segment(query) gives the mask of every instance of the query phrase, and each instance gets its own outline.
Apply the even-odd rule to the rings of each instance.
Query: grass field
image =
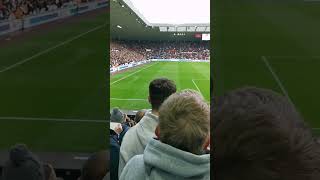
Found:
[[[213,8],[215,29],[213,46],[215,51],[213,59],[213,72],[215,87],[215,95],[220,95],[229,90],[245,86],[254,86],[271,89],[288,96],[298,109],[312,128],[313,128],[318,135],[320,126],[318,106],[320,106],[320,84],[316,82],[320,74],[320,2],[290,1],[240,1],[227,0],[216,2]]]
[[[108,143],[106,118],[108,107],[106,103],[107,92],[106,61],[106,50],[108,39],[108,26],[107,22],[108,14],[106,10],[92,15],[81,15],[73,19],[68,19],[64,22],[59,22],[48,27],[33,29],[21,38],[17,35],[11,37],[11,41],[7,41],[0,49],[0,138],[0,149],[5,149],[16,143],[24,143],[36,151],[54,151],[91,152],[106,148]]]
[[[149,84],[152,80],[156,78],[165,77],[172,80],[176,83],[178,91],[185,89],[193,89],[199,91],[203,95],[205,99],[209,102],[210,96],[210,82],[209,78],[210,72],[210,64],[208,63],[177,62],[154,62],[142,66],[137,68],[131,69],[122,73],[116,74],[111,77],[110,88],[110,108],[117,107],[123,109],[130,110],[149,109],[151,108],[147,100],[148,96],[148,88]]]

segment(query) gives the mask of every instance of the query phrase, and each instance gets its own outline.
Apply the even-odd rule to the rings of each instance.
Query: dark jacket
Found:
[[[120,146],[122,143],[123,138],[126,133],[130,128],[131,127],[126,124],[122,124],[122,129],[124,130],[120,133],[119,138]]]
[[[122,140],[129,128],[130,127],[122,123],[122,127],[123,131],[119,135],[112,130],[110,128],[110,138],[109,136],[110,143],[110,159],[111,163],[110,176],[110,180],[118,180],[118,170],[119,158],[120,146],[122,142]]]

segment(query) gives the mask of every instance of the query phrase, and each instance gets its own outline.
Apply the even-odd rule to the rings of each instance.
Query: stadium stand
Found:
[[[152,59],[178,59],[201,60],[209,60],[210,56],[210,46],[208,41],[195,41],[191,42],[185,41],[139,41],[113,40],[110,45],[110,57],[111,61],[110,66],[113,67],[121,65],[128,63],[135,62]]]
[[[61,8],[63,8],[73,6],[81,3],[85,3],[90,2],[95,0],[0,0],[0,21],[3,20],[10,19],[8,20],[20,19],[24,16],[33,15],[55,10]]]

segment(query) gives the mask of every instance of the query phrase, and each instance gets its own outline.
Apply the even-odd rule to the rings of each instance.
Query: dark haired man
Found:
[[[309,128],[307,128],[302,118],[296,110],[292,103],[286,98],[269,90],[254,88],[249,87],[235,90],[215,99],[213,103],[212,116],[212,128],[214,163],[212,174],[214,179],[233,180],[314,180],[320,179],[320,155],[319,146],[316,142]]]
[[[151,105],[152,109],[151,111],[146,112],[145,116],[140,120],[140,122],[133,127],[128,131],[124,137],[120,148],[119,171],[119,177],[124,167],[129,160],[134,156],[139,154],[143,154],[143,152],[148,142],[154,135],[155,130],[158,124],[158,117],[159,113],[158,112],[161,105],[170,95],[176,92],[176,87],[175,83],[171,80],[164,78],[160,78],[152,81],[149,85],[149,95],[148,99]]]

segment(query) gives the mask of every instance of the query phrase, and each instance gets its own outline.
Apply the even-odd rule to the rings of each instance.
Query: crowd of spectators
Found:
[[[208,41],[197,41],[193,42],[175,41],[125,41],[113,40],[110,45],[110,59],[111,61],[110,66],[113,67],[128,63],[151,59],[180,59],[203,60],[208,60],[210,56],[210,46]]]
[[[110,65],[111,67],[115,67],[120,65],[132,62],[136,62],[144,60],[146,60],[146,54],[136,47],[136,48],[127,43],[113,42],[113,40],[110,44]]]
[[[49,11],[56,10],[56,9],[71,6],[90,1],[94,1],[92,0],[0,0],[0,21],[3,20],[9,20],[20,19],[24,17],[24,16],[33,15]]]
[[[110,176],[112,180],[141,180],[148,179],[167,180],[186,179],[205,180],[210,179],[210,156],[209,151],[210,143],[209,133],[210,125],[210,115],[209,106],[198,92],[191,90],[185,90],[178,92],[174,81],[164,78],[158,78],[150,82],[149,87],[149,102],[151,106],[151,110],[143,110],[137,112],[134,124],[128,125],[129,120],[126,115],[117,108],[112,110],[110,118],[111,122],[110,127],[110,141],[111,167]],[[111,125],[115,123],[119,125]]]

